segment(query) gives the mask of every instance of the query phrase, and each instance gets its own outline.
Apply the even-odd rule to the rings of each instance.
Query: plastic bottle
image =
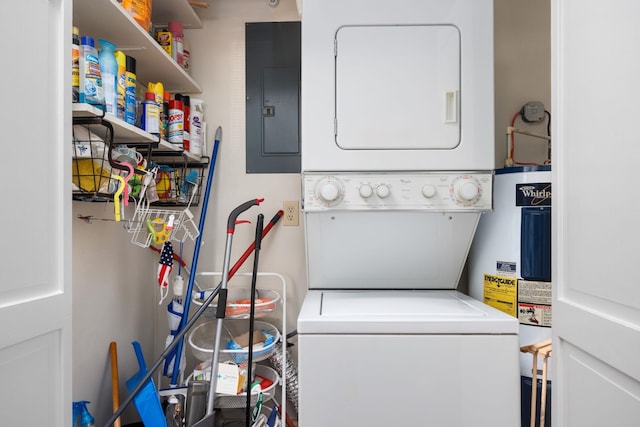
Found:
[[[169,118],[169,104],[170,96],[169,92],[164,92],[163,97],[161,116],[162,116],[162,123],[161,138],[168,141]]]
[[[183,55],[182,66],[184,70],[188,73],[190,73],[190,50],[189,45],[187,40],[183,38]]]
[[[130,124],[135,125],[136,117],[136,98],[135,94],[136,86],[136,61],[133,57],[126,55],[125,60],[126,75],[125,96],[125,121]]]
[[[204,110],[203,100],[194,98],[191,99],[190,122],[190,147],[189,152],[197,156],[202,156],[202,130]]]
[[[158,82],[156,83],[148,83],[148,91],[154,93],[155,97],[155,102],[159,105],[163,104],[164,94],[164,87],[162,82]]]
[[[85,401],[80,401],[78,402],[73,402],[73,427],[91,427],[95,425],[95,421],[93,417],[89,412],[86,405],[91,402]]]
[[[147,92],[153,93],[155,102],[158,108],[158,122],[159,126],[158,131],[158,135],[162,137],[163,130],[163,104],[164,88],[162,82],[153,83],[152,81],[147,84]],[[147,95],[145,93],[145,100]]]
[[[148,32],[150,28],[151,23],[152,5],[152,0],[122,0],[122,7],[129,12],[129,13],[136,21],[140,25]]]
[[[80,36],[78,27],[74,26],[72,30],[72,102],[79,102],[80,71],[79,57],[80,55]]]
[[[184,131],[183,138],[183,147],[185,151],[190,151],[190,96],[186,95],[182,96],[183,108]]]
[[[168,140],[169,143],[182,145],[184,141],[184,117],[182,101],[174,99],[175,100],[169,100],[169,117]]]
[[[118,68],[117,79],[117,101],[116,116],[120,119],[125,120],[125,113],[126,105],[125,101],[126,85],[126,55],[121,51],[116,51],[114,54]]]
[[[82,36],[80,48],[80,59],[79,63],[80,71],[79,94],[79,102],[96,105],[99,108],[104,109],[104,97],[99,60],[97,51],[94,45],[94,39],[89,36]]]
[[[117,116],[117,85],[118,65],[115,58],[115,45],[109,41],[104,39],[98,39],[100,46],[99,60],[103,85],[105,99],[106,111],[114,116]]]
[[[155,93],[151,92],[147,92],[145,96],[145,100],[142,105],[143,110],[142,113],[142,129],[149,133],[160,136],[160,109],[158,104],[156,103],[155,98],[156,98]]]
[[[173,42],[172,55],[173,59],[181,66],[183,65],[183,27],[181,22],[175,21],[168,21],[168,28],[172,35]]]

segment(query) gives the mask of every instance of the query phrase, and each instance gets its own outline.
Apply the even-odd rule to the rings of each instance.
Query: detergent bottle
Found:
[[[93,427],[95,424],[95,420],[89,412],[86,405],[91,402],[85,401],[80,401],[76,402],[73,402],[73,427]]]
[[[104,109],[104,103],[105,101],[99,61],[98,55],[94,43],[94,39],[89,36],[82,36],[80,50],[80,73],[79,102],[86,103],[95,105],[99,108]]]

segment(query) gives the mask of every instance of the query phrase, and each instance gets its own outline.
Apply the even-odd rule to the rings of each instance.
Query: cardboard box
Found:
[[[172,56],[172,48],[173,44],[172,35],[169,31],[158,31],[157,34],[156,38],[161,47],[167,52],[169,56]]]

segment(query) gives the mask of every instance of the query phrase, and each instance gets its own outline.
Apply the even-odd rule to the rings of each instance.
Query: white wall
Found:
[[[134,339],[141,343],[148,365],[153,355],[154,332],[154,290],[158,287],[155,278],[157,259],[151,249],[144,249],[131,243],[131,236],[123,227],[124,222],[115,223],[113,203],[73,202],[72,236],[73,276],[73,382],[72,397],[74,401],[87,400],[91,402],[88,408],[96,420],[96,425],[103,425],[112,413],[111,380],[109,345],[112,340],[117,343],[121,400],[126,397],[125,381],[139,370],[131,344]],[[123,421],[138,419],[132,404],[124,413]],[[78,215],[91,215],[95,218],[90,223],[77,219]],[[124,218],[131,218],[133,210],[131,206],[125,210]]]

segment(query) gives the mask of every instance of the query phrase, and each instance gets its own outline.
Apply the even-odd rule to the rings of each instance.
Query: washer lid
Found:
[[[340,334],[359,333],[382,334],[407,333],[412,334],[517,334],[518,328],[517,319],[457,291],[414,290],[310,290],[305,298],[298,320],[298,333],[319,334]]]

